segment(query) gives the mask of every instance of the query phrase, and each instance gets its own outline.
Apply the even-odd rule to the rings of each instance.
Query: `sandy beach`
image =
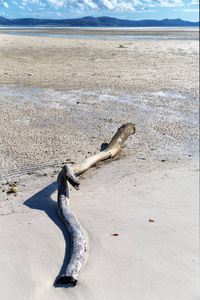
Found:
[[[8,34],[0,30],[0,97],[1,113],[0,220],[0,279],[2,284],[0,299],[58,299],[137,300],[178,300],[199,300],[199,236],[198,181],[199,177],[198,144],[198,108],[199,78],[198,41],[187,38],[191,31],[176,31],[176,35],[185,35],[186,39],[156,39],[146,40],[75,38]],[[71,209],[84,230],[87,240],[86,260],[76,287],[69,286],[61,287],[53,284],[66,265],[70,251],[69,237],[56,211],[56,178],[65,163],[73,164],[100,151],[101,143],[109,142],[120,125],[129,122],[135,123],[136,133],[129,138],[120,152],[115,158],[98,164],[80,176],[80,191],[71,190],[70,201]],[[92,33],[85,30],[83,34],[96,35],[100,31],[93,29]],[[13,185],[19,191],[15,194],[8,193]],[[154,30],[153,34],[161,36],[165,33]]]

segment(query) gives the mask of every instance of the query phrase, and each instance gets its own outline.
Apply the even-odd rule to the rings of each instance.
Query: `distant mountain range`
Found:
[[[65,26],[69,27],[78,26],[84,26],[105,27],[103,26],[110,27],[178,27],[195,26],[199,26],[199,22],[184,21],[180,19],[175,19],[153,20],[142,20],[138,21],[128,20],[123,20],[115,18],[109,17],[87,17],[72,19],[62,19],[58,20],[46,19],[22,18],[16,19],[7,19],[3,17],[0,17],[0,25],[9,26]]]

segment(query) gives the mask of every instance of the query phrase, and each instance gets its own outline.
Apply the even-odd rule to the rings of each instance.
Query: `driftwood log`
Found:
[[[65,225],[70,235],[71,241],[71,255],[69,263],[63,275],[60,276],[56,282],[58,284],[66,284],[71,283],[76,285],[78,275],[82,267],[84,260],[84,255],[86,243],[85,238],[83,232],[80,227],[72,213],[69,206],[69,182],[75,189],[79,190],[79,182],[76,177],[78,175],[89,169],[91,167],[98,162],[106,159],[114,157],[119,151],[123,144],[127,139],[130,135],[135,133],[135,126],[131,122],[126,124],[122,125],[114,136],[106,149],[95,155],[85,159],[81,164],[74,164],[73,166],[65,165],[60,173],[59,173],[57,181],[58,189],[58,197],[57,201],[58,213],[60,217]]]

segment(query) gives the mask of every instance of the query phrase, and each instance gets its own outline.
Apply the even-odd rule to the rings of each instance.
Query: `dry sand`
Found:
[[[198,239],[198,41],[190,40],[125,40],[72,39],[55,37],[17,36],[0,33],[0,46],[1,151],[0,250],[0,276],[1,286],[0,299],[99,299],[163,300],[167,299],[194,300],[199,298],[198,284],[199,280]],[[102,142],[108,142],[119,126],[126,122],[135,122],[137,133],[129,138],[119,155],[112,160],[101,163],[81,176],[81,187],[79,192],[71,190],[71,208],[85,231],[88,247],[85,265],[79,277],[79,284],[75,287],[57,287],[52,284],[61,271],[62,264],[66,266],[69,250],[69,238],[56,212],[56,177],[64,162],[80,162],[86,157],[99,151]],[[16,186],[19,191],[16,195],[6,193],[11,187],[7,182]],[[120,235],[112,237],[113,232]]]

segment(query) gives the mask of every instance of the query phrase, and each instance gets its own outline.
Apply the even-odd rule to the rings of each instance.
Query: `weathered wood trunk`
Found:
[[[64,166],[58,177],[58,202],[57,200],[58,213],[66,227],[70,235],[71,241],[71,248],[72,248],[70,261],[64,274],[58,279],[56,283],[64,284],[71,283],[75,285],[77,281],[77,277],[83,264],[84,260],[85,242],[85,238],[83,233],[80,227],[72,213],[69,206],[69,182],[78,190],[79,183],[75,176],[74,176],[70,167],[68,166]]]
[[[58,183],[58,198],[57,203],[58,209],[58,213],[66,227],[70,235],[71,241],[71,255],[69,263],[63,275],[62,274],[56,283],[59,284],[64,284],[71,283],[75,285],[77,282],[77,278],[83,264],[84,260],[84,254],[86,242],[83,232],[72,213],[69,206],[69,183],[77,189],[79,188],[79,182],[75,176],[82,173],[87,170],[95,164],[100,161],[110,158],[114,157],[119,151],[123,144],[130,135],[135,133],[135,127],[133,123],[128,123],[121,126],[118,131],[114,136],[106,149],[97,154],[86,159],[80,164],[76,164],[72,166],[65,165],[62,170],[58,176],[57,185]]]

